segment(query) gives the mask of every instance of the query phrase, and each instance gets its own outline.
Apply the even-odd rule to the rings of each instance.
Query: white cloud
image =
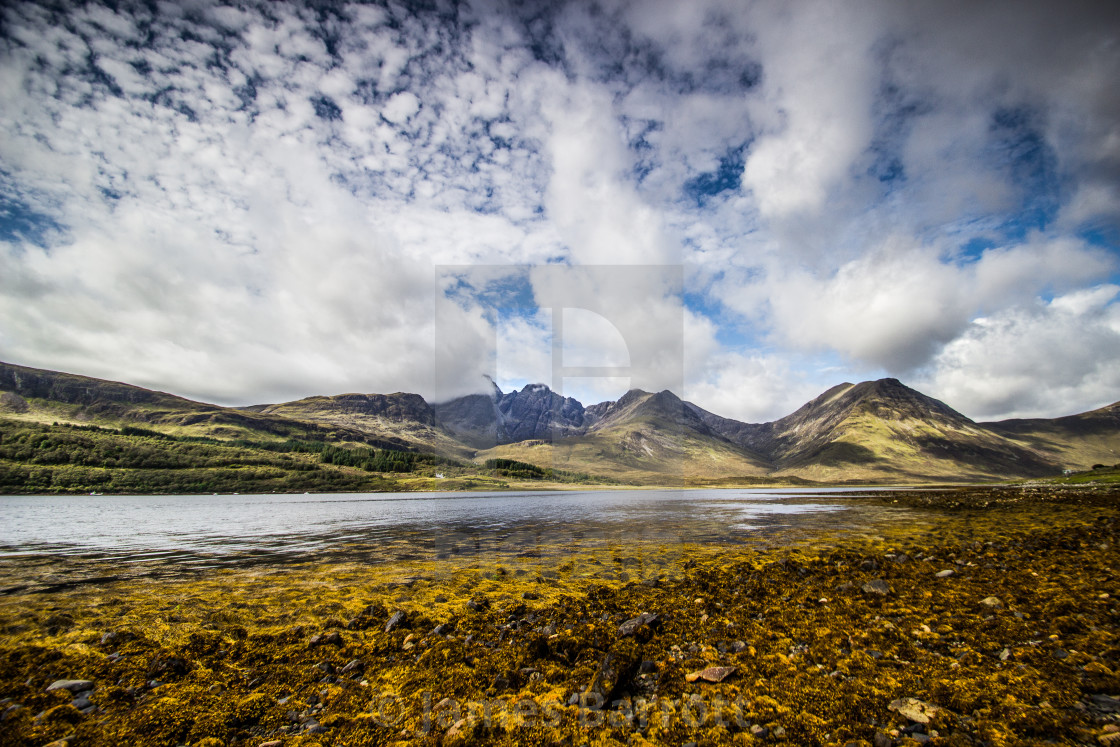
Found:
[[[408,91],[395,94],[389,98],[381,112],[386,119],[395,124],[404,124],[420,110],[420,102],[416,95]]]
[[[1113,403],[1120,395],[1120,307],[1114,302],[1120,287],[1108,285],[1059,297],[1050,302],[1011,307],[976,321],[938,355],[919,385],[973,418],[994,420],[1016,417],[1048,417],[1079,412]]]
[[[875,39],[866,23],[866,15],[854,6],[820,2],[797,5],[772,5],[755,8],[765,32],[758,37],[761,55],[767,63],[763,99],[754,106],[760,120],[772,120],[748,156],[743,177],[744,187],[753,191],[763,217],[781,220],[819,211],[836,188],[847,182],[847,173],[853,162],[869,143],[872,130],[871,104],[877,81],[870,48]]]
[[[27,2],[7,4],[0,26],[0,287],[0,358],[116,378],[225,402],[247,402],[337,390],[439,389],[433,370],[435,267],[442,264],[689,265],[685,289],[703,298],[684,309],[678,290],[656,282],[613,285],[590,281],[575,295],[600,305],[638,349],[671,351],[631,384],[651,389],[687,383],[703,407],[749,419],[777,417],[839,379],[933,367],[931,382],[989,412],[1045,411],[1044,396],[1015,381],[1055,381],[1034,371],[1034,350],[1063,350],[1046,335],[1071,319],[1084,320],[1106,352],[1111,310],[1091,289],[1115,280],[1117,247],[1093,248],[1083,240],[1084,228],[1114,229],[1120,164],[1120,55],[1109,20],[1087,3],[1054,15],[1046,4],[836,3],[611,2],[594,15],[583,5],[474,4],[461,18],[391,5],[317,13],[292,3],[194,4],[190,14],[173,4],[112,10],[97,3],[66,11]],[[1109,384],[1106,354],[1070,351],[1061,374],[1073,382],[1047,413],[1087,407]],[[453,344],[464,382],[495,365],[482,343],[495,333],[481,306],[467,304]],[[999,364],[1006,397],[965,380],[996,368],[981,346],[1009,339],[1032,350]],[[540,328],[530,325],[503,338],[526,346],[526,369],[541,365]],[[592,355],[606,336],[589,335],[580,348]],[[589,397],[626,383],[586,384]]]

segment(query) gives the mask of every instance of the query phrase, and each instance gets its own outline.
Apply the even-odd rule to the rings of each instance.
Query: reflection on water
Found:
[[[433,558],[491,558],[509,555],[532,557],[626,546],[632,550],[690,543],[744,543],[785,544],[821,530],[859,529],[906,511],[861,502],[827,489],[723,489],[543,492],[181,496],[0,496],[0,584],[6,587],[68,582],[123,575],[188,573],[210,568],[330,560],[370,563]]]

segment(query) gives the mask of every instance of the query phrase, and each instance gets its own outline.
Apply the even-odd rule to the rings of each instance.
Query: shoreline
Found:
[[[864,499],[922,503],[905,524],[884,522],[857,532],[817,532],[786,547],[609,544],[594,551],[420,560],[376,566],[335,562],[219,571],[180,579],[127,579],[96,587],[0,596],[0,745],[37,746],[62,738],[71,746],[132,743],[177,745],[578,744],[946,744],[1099,743],[1110,724],[1120,728],[1120,588],[1120,489],[1018,488],[877,492]],[[86,690],[45,689],[58,680],[87,680]]]

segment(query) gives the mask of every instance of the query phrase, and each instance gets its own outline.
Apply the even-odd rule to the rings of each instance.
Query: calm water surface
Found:
[[[906,510],[873,505],[827,489],[722,489],[540,492],[178,496],[0,496],[0,559],[8,583],[23,570],[67,560],[79,576],[80,560],[103,569],[107,562],[125,570],[130,566],[179,570],[269,562],[342,559],[372,562],[476,554],[545,554],[617,544],[713,542],[782,544],[809,531],[859,529]]]

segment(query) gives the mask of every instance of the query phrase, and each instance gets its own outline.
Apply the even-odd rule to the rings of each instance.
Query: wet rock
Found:
[[[137,637],[132,632],[126,631],[112,631],[102,634],[100,641],[100,645],[109,645],[111,644],[115,646],[135,639]]]
[[[490,608],[490,603],[488,599],[484,597],[474,597],[467,602],[467,607],[473,611],[482,612]]]
[[[529,600],[539,600],[540,596],[537,592],[527,591],[522,594],[522,599]]]
[[[435,626],[432,631],[433,635],[446,636],[453,632],[455,628],[455,623],[451,622],[447,623],[442,623]]]
[[[190,662],[178,657],[161,657],[154,660],[149,667],[148,674],[150,678],[165,681],[180,677],[192,671],[194,667]]]
[[[335,631],[328,634],[317,634],[311,637],[308,644],[309,647],[315,647],[323,645],[332,645],[339,646],[343,645],[343,639],[339,632]]]
[[[620,625],[618,631],[619,635],[624,637],[636,635],[640,632],[651,632],[647,629],[654,627],[659,620],[659,615],[655,613],[642,613],[636,617],[629,619]]]
[[[650,660],[646,660],[641,663],[639,668],[639,672],[643,674],[648,674],[656,672],[657,666],[655,662]]]
[[[1063,660],[1069,657],[1070,653],[1062,649],[1056,649],[1052,654],[1055,659],[1059,660]]]
[[[769,736],[769,729],[759,724],[752,724],[750,728],[750,732],[753,737],[760,740],[765,739]]]
[[[923,724],[928,724],[931,718],[940,708],[913,697],[904,697],[893,701],[888,705],[888,709],[896,712],[911,721]]]
[[[874,747],[893,747],[893,739],[886,733],[879,732],[874,735],[872,743]]]
[[[740,640],[736,640],[730,645],[729,650],[733,653],[739,653],[749,648],[745,642]]]
[[[366,607],[354,618],[348,621],[345,625],[346,628],[352,630],[363,630],[379,624],[377,621],[383,618],[386,612],[385,608],[379,604],[371,604]]]
[[[388,633],[406,624],[408,620],[407,613],[401,610],[397,610],[389,618],[384,627],[384,632]]]
[[[698,680],[715,683],[721,682],[736,671],[736,667],[712,666],[701,670],[687,674],[684,679],[689,682],[694,682]]]
[[[866,583],[861,587],[863,592],[866,594],[873,594],[883,596],[887,595],[892,591],[889,585],[885,580],[879,579],[874,579]]]
[[[0,722],[6,721],[13,716],[20,710],[24,709],[23,705],[17,703],[6,706],[0,716]]]
[[[864,571],[873,571],[878,570],[879,566],[877,562],[873,559],[866,559],[860,563],[860,569]]]
[[[453,741],[463,738],[470,730],[470,724],[467,718],[461,718],[453,724],[448,730],[446,734],[446,738]]]
[[[951,569],[946,569],[938,572],[934,574],[935,578],[946,578],[954,575],[955,571]]]
[[[997,597],[993,596],[990,596],[980,600],[979,604],[990,609],[1001,609],[1004,605],[1002,601]]]
[[[613,653],[607,653],[602,659],[598,668],[589,685],[586,689],[586,693],[594,695],[601,699],[600,703],[608,702],[622,677],[632,670],[632,660],[628,660]]]
[[[364,663],[358,659],[354,659],[346,664],[341,671],[341,674],[359,673],[364,671],[365,667]]]
[[[66,690],[76,694],[85,691],[90,691],[94,689],[94,682],[89,680],[82,680],[60,680],[56,681],[47,687],[45,691]]]
[[[1102,713],[1120,713],[1120,700],[1105,694],[1093,694],[1088,697],[1088,703],[1089,707]]]

